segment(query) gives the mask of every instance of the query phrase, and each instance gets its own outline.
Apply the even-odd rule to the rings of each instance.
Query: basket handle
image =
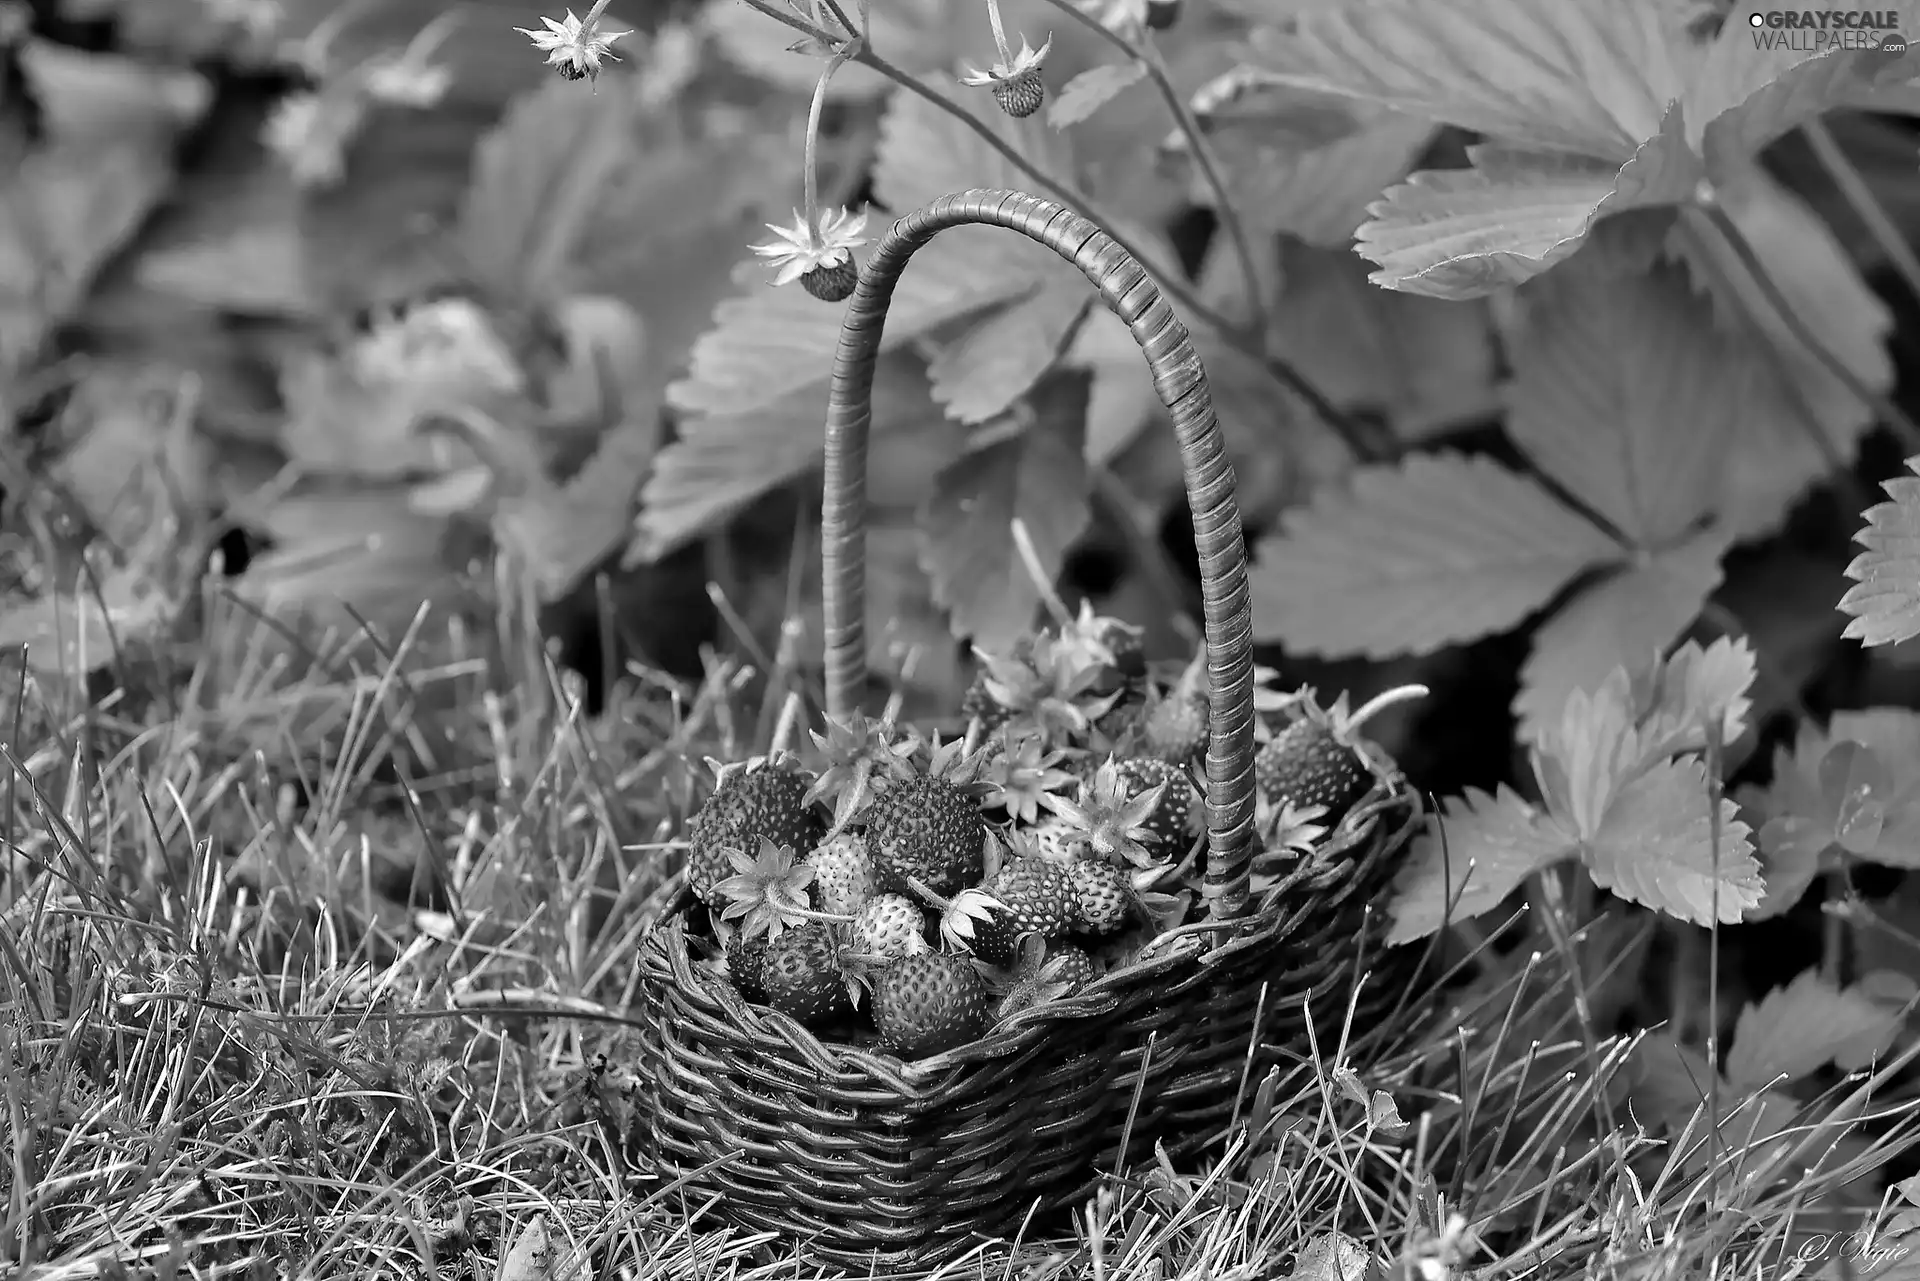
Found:
[[[884,324],[897,282],[912,255],[944,229],[973,223],[1017,231],[1079,267],[1142,347],[1179,439],[1202,579],[1210,700],[1205,898],[1215,919],[1238,917],[1247,907],[1254,840],[1254,725],[1251,611],[1245,546],[1234,492],[1235,478],[1213,410],[1207,377],[1186,331],[1139,262],[1086,218],[1059,205],[1017,191],[977,190],[946,196],[897,220],[878,241],[847,307],[834,360],[826,425],[822,552],[827,714],[841,720],[859,708],[868,678],[864,591],[867,457],[873,384]]]

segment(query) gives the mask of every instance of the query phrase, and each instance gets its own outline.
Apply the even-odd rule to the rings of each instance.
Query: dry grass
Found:
[[[0,955],[5,981],[5,1190],[0,1253],[18,1277],[125,1276],[790,1278],[816,1276],[766,1239],[691,1231],[673,1189],[637,1191],[592,1126],[567,1107],[569,1083],[619,1028],[632,952],[704,756],[740,755],[767,732],[772,706],[741,668],[720,663],[697,691],[637,678],[598,725],[584,720],[519,623],[432,640],[421,625],[389,651],[361,634],[320,661],[233,610],[216,609],[207,650],[184,680],[121,670],[115,695],[89,709],[68,680],[11,677],[4,688],[6,889]],[[1336,1046],[1317,1046],[1318,1085],[1296,1099],[1249,1081],[1239,1139],[1212,1170],[1152,1167],[1118,1175],[1063,1236],[985,1250],[940,1275],[1141,1281],[1383,1277],[1778,1276],[1831,1191],[1916,1145],[1914,1112],[1882,1099],[1904,1061],[1844,1087],[1852,1096],[1761,1135],[1696,1129],[1662,1140],[1638,1130],[1617,1086],[1632,1041],[1600,1037],[1586,1016],[1622,941],[1588,927],[1540,954],[1460,956],[1449,991],[1455,1014],[1355,1076]],[[539,1231],[558,1255],[547,1273],[502,1266]]]

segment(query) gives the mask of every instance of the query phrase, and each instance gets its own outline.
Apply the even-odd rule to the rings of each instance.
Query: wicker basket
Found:
[[[933,1264],[1089,1194],[1099,1171],[1156,1140],[1187,1156],[1224,1135],[1242,1082],[1271,1063],[1309,1072],[1309,1007],[1323,1050],[1336,1044],[1363,964],[1374,972],[1360,990],[1355,1035],[1385,1024],[1408,989],[1409,953],[1385,954],[1386,915],[1374,909],[1401,849],[1423,817],[1417,796],[1395,777],[1382,778],[1311,861],[1256,897],[1250,890],[1254,806],[1252,666],[1246,559],[1233,484],[1202,368],[1182,327],[1140,265],[1084,217],[1024,194],[979,190],[946,198],[898,220],[879,242],[849,303],[834,366],[827,424],[823,538],[829,715],[854,711],[867,686],[863,551],[866,455],[875,363],[892,291],[910,256],[944,228],[977,223],[1016,230],[1078,265],[1140,342],[1180,439],[1202,571],[1211,701],[1204,920],[1161,936],[1138,961],[1067,997],[1004,1020],[982,1041],[909,1065],[887,1055],[823,1042],[785,1016],[745,1003],[727,982],[695,966],[688,930],[704,910],[684,891],[643,943],[630,1131],[620,1137],[685,1200],[745,1229],[774,1231],[820,1262],[888,1272]]]

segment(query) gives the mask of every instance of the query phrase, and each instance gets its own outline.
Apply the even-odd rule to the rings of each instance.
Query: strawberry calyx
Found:
[[[725,903],[719,915],[723,921],[736,924],[743,939],[778,938],[785,930],[809,921],[830,924],[848,924],[853,918],[845,914],[815,911],[810,905],[808,891],[817,869],[803,862],[796,863],[793,849],[762,837],[759,855],[752,857],[737,849],[728,851],[735,874],[719,882],[714,889]]]
[[[1167,793],[1165,781],[1136,793],[1114,757],[1109,757],[1082,786],[1078,802],[1050,795],[1042,798],[1050,809],[1084,833],[1086,843],[1096,855],[1114,862],[1125,862],[1144,867],[1156,861],[1148,847],[1156,838],[1149,822]]]
[[[806,793],[806,802],[831,801],[834,816],[828,835],[838,834],[863,811],[871,799],[871,784],[875,777],[907,778],[913,773],[912,757],[918,747],[917,737],[884,720],[873,720],[857,712],[843,722],[828,718],[825,735],[809,730],[809,735],[826,764]]]
[[[951,897],[941,895],[917,878],[909,876],[905,879],[912,890],[939,913],[939,930],[943,946],[950,952],[971,953],[976,929],[983,925],[990,925],[1010,910],[1006,904],[985,890],[974,888],[963,889]]]

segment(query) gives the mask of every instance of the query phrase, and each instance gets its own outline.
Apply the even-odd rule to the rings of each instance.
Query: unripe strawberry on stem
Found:
[[[1023,36],[1017,54],[1008,42],[998,0],[987,0],[988,15],[999,59],[985,71],[971,68],[960,78],[963,84],[974,87],[990,87],[998,103],[1010,117],[1023,118],[1032,115],[1044,101],[1046,88],[1040,72],[1051,46],[1051,37],[1036,51]]]
[[[1046,88],[1038,70],[1032,68],[993,83],[992,91],[998,103],[1009,117],[1022,119],[1032,115],[1044,103]]]
[[[814,298],[829,303],[841,303],[851,297],[858,287],[859,271],[852,259],[848,258],[835,262],[820,264],[809,269],[800,278],[801,286]]]

